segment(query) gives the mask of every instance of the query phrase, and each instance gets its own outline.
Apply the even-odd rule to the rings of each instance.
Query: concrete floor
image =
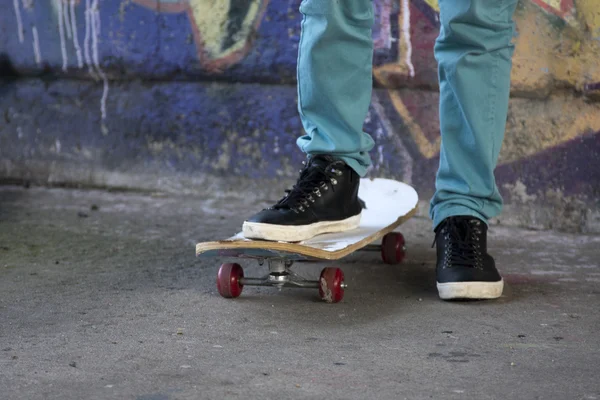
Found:
[[[201,198],[57,189],[0,187],[0,398],[7,399],[285,399],[292,398],[315,399],[600,399],[600,238],[492,227],[490,245],[507,283],[502,299],[486,302],[441,302],[434,286],[434,255],[428,219],[416,217],[402,227],[409,244],[408,260],[400,266],[383,265],[374,253],[359,253],[339,262],[350,286],[342,303],[333,305],[321,303],[315,290],[283,290],[247,287],[237,300],[222,299],[215,289],[215,275],[221,260],[195,260],[194,243],[227,237],[236,232],[244,218],[263,205],[246,196]],[[305,276],[316,278],[323,264],[297,265]],[[243,262],[247,275],[262,275],[265,271],[253,262]]]

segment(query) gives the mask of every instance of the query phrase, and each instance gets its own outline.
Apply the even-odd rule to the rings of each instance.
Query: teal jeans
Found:
[[[439,169],[436,178],[436,191],[431,201],[430,212],[434,227],[451,215],[470,215],[486,221],[501,212],[502,200],[495,182],[494,171],[503,139],[508,108],[514,24],[512,18],[518,0],[439,0],[441,29],[433,51],[437,60],[440,88],[440,118],[441,144]],[[298,146],[309,155],[332,154],[344,160],[363,177],[371,163],[369,152],[374,146],[373,139],[362,130],[371,99],[373,45],[372,41],[373,5],[371,0],[303,0],[299,9],[303,15],[302,30],[298,53],[298,109],[306,133],[297,140]]]

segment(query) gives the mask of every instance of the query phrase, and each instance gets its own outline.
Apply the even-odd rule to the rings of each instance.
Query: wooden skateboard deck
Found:
[[[270,274],[261,278],[245,278],[240,264],[223,264],[218,272],[217,283],[220,294],[225,297],[238,297],[244,285],[308,287],[318,288],[322,299],[331,302],[337,302],[341,300],[345,286],[341,270],[337,268],[324,268],[319,281],[307,281],[289,270],[294,261],[307,260],[337,260],[361,249],[380,250],[385,263],[393,263],[400,262],[404,255],[404,239],[401,234],[392,232],[400,225],[412,217],[417,212],[418,195],[412,187],[401,182],[387,179],[362,179],[359,188],[359,198],[365,202],[359,227],[347,232],[322,234],[301,242],[281,242],[245,239],[242,232],[224,240],[200,243],[196,244],[196,256],[201,257],[228,257],[257,259],[261,264],[266,261],[269,265]],[[377,247],[370,244],[383,238],[383,244]]]

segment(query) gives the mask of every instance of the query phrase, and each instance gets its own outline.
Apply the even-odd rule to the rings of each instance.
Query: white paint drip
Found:
[[[63,9],[62,9],[65,28],[67,37],[72,40],[71,25],[69,15],[69,9],[67,5],[68,4],[63,4]],[[63,0],[59,0],[62,5]]]
[[[98,79],[97,75],[94,70],[93,67],[90,54],[90,43],[91,21],[91,12],[90,7],[91,9],[90,3],[91,4],[90,0],[86,0],[85,21],[85,26],[84,49],[84,53],[86,65],[88,66],[88,71],[94,80]]]
[[[79,68],[83,68],[83,62],[81,50],[78,39],[77,28],[76,16],[75,11],[75,0],[70,0],[70,16],[72,26],[73,42],[74,46],[76,50],[76,54]]]
[[[35,59],[37,66],[41,65],[42,59],[41,55],[39,42],[38,31],[36,26],[35,25],[32,29],[33,37],[33,47]]]
[[[106,119],[106,102],[109,88],[108,84],[108,80],[105,74],[101,68],[99,64],[98,47],[98,37],[101,31],[100,16],[98,8],[98,0],[93,0],[92,9],[93,13],[91,22],[92,38],[92,54],[95,68],[103,81],[103,93],[101,101],[101,108],[102,120]]]
[[[379,34],[375,39],[373,43],[375,49],[391,49],[391,43],[396,41],[397,39],[392,37],[390,20],[390,16],[392,9],[392,5],[391,0],[383,0],[382,2],[378,2],[377,4],[379,15]]]
[[[412,48],[410,34],[410,9],[409,0],[402,0],[402,10],[403,8],[402,16],[403,20],[402,25],[402,36],[404,40],[406,48],[405,62],[409,70],[410,76],[414,78],[415,74],[414,67],[412,63]]]
[[[67,73],[68,59],[66,48],[65,30],[64,26],[63,13],[63,5],[62,0],[54,0],[57,7],[58,12],[59,32],[60,39],[61,45],[61,50],[63,62],[62,70]]]
[[[24,36],[22,20],[22,16],[21,16],[19,0],[13,0],[14,10],[15,8],[15,13],[17,21],[17,25],[19,42],[22,43],[24,42]]]
[[[390,20],[390,16],[392,8],[391,0],[387,0],[382,3],[383,14],[386,18],[382,21],[380,34],[383,39],[383,48],[387,49],[391,49],[392,37],[391,27]]]

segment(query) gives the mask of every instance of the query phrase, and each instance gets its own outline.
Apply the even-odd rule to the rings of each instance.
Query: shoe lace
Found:
[[[334,165],[319,165],[312,163],[307,164],[304,160],[304,168],[300,170],[300,175],[297,182],[292,188],[285,191],[286,195],[277,203],[271,209],[290,209],[296,213],[303,212],[322,195],[322,191],[326,191],[330,189],[334,191],[338,182],[336,178],[342,175],[342,171]]]
[[[461,266],[475,268],[482,268],[483,261],[482,256],[480,239],[481,231],[481,222],[475,219],[455,217],[450,217],[438,231],[432,245],[432,248],[436,243],[440,235],[443,235],[447,245],[445,250],[444,259],[444,267],[457,266]]]

